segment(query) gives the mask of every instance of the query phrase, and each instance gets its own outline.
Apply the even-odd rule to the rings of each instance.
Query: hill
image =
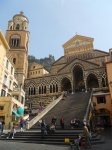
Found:
[[[53,62],[54,64],[55,60],[54,56],[50,55],[48,56],[50,57],[47,57],[39,59],[35,58],[35,56],[31,55],[29,55],[28,58],[28,65],[30,66],[33,62],[38,63],[42,65],[49,71],[51,70],[51,66]]]

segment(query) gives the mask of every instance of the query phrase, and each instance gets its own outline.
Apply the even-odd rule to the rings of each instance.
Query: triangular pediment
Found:
[[[60,73],[70,73],[71,72],[71,68],[76,65],[78,64],[79,66],[79,63],[82,67],[83,65],[84,70],[88,70],[95,69],[99,67],[99,65],[88,61],[82,60],[77,58],[75,59],[66,65],[57,72]]]
[[[64,44],[62,45],[64,49],[76,48],[79,47],[90,44],[93,44],[94,39],[89,37],[78,35],[76,35]]]

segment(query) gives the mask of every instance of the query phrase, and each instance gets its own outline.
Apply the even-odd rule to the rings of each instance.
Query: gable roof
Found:
[[[99,65],[89,61],[80,59],[79,58],[75,58],[75,59],[65,65],[65,66],[58,70],[58,73],[69,65],[71,64],[76,60],[78,60],[88,63],[97,67],[99,67]]]
[[[64,44],[61,46],[65,49],[69,44],[70,46],[70,43],[72,43],[76,40],[86,41],[93,42],[94,40],[94,38],[83,36],[79,35],[75,35],[74,37],[69,40]]]

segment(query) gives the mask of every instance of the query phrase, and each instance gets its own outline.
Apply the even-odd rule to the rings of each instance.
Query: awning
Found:
[[[17,116],[15,117],[20,117],[20,116],[16,111],[12,110],[12,112]]]

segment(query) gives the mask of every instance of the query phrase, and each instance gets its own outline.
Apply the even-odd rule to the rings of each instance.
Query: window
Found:
[[[20,29],[20,25],[18,23],[16,26],[16,30],[19,30]]]
[[[4,77],[4,82],[2,82],[6,85],[7,80],[7,76],[5,74]]]
[[[11,25],[10,30],[12,30],[12,26]]]
[[[11,96],[8,92],[7,95],[7,97],[10,97]]]
[[[17,35],[12,35],[10,41],[10,45],[14,47],[16,47],[20,46],[20,36],[16,34]]]
[[[13,63],[16,64],[16,58],[13,58]]]
[[[11,76],[13,73],[13,67],[11,65]]]
[[[9,62],[7,59],[6,64],[6,68],[8,68]]]
[[[100,104],[105,104],[106,102],[105,97],[97,97],[97,103]]]
[[[101,114],[102,113],[105,113],[105,109],[100,109]]]
[[[0,106],[0,110],[3,110],[4,108],[4,106]]]
[[[1,92],[1,96],[4,97],[5,97],[6,93],[6,91],[2,89]]]
[[[9,88],[11,88],[12,82],[13,81],[9,81]]]
[[[24,97],[22,95],[21,99],[21,103],[24,104]]]
[[[19,98],[19,96],[18,95],[14,95],[14,97],[17,101]]]

